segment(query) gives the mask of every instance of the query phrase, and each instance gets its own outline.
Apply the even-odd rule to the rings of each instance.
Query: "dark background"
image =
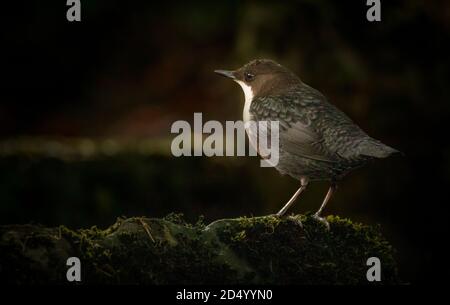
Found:
[[[450,111],[448,42],[450,38],[450,3],[446,1],[382,1],[382,21],[371,23],[366,20],[366,1],[328,1],[266,2],[217,1],[161,4],[150,1],[82,1],[82,21],[69,23],[66,19],[66,1],[30,1],[3,5],[2,12],[0,119],[0,224],[36,222],[52,226],[62,224],[74,227],[109,226],[121,215],[160,217],[172,212],[182,212],[191,222],[203,214],[207,222],[218,218],[269,214],[277,211],[296,189],[299,183],[268,168],[260,168],[258,159],[250,157],[221,158],[189,157],[175,158],[170,153],[170,124],[179,119],[193,120],[193,112],[203,112],[204,120],[238,120],[242,117],[243,95],[238,86],[211,73],[216,68],[234,69],[255,58],[271,58],[291,69],[307,83],[318,89],[372,136],[404,152],[405,156],[378,161],[352,173],[344,180],[325,212],[369,224],[380,224],[385,235],[396,249],[402,278],[409,283],[437,283],[449,271],[445,260],[449,233],[447,189],[450,181],[450,150],[447,133]],[[313,183],[291,211],[297,212],[316,211],[327,189],[326,183]]]

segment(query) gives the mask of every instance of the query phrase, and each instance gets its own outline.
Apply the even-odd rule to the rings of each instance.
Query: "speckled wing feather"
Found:
[[[280,125],[280,148],[289,153],[306,158],[328,162],[358,161],[364,158],[357,153],[357,147],[361,141],[369,137],[342,112],[327,102],[324,96],[318,91],[306,85],[302,85],[282,95],[257,97],[252,101],[250,112],[252,119],[256,121],[269,121],[278,120]]]

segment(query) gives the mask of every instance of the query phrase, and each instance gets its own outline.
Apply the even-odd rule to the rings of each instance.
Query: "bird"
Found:
[[[329,181],[329,188],[319,208],[312,216],[329,227],[328,222],[321,216],[325,207],[335,192],[338,184],[349,172],[364,165],[374,159],[382,159],[400,152],[369,136],[344,113],[331,103],[327,99],[321,92],[306,84],[295,74],[281,65],[270,59],[255,59],[236,70],[217,70],[213,72],[233,80],[241,86],[245,96],[245,101],[243,111],[243,118],[250,143],[255,146],[258,130],[248,126],[256,126],[246,123],[251,122],[266,122],[277,121],[279,125],[279,160],[276,168],[282,175],[289,175],[300,182],[299,188],[275,216],[283,217],[302,192],[304,192],[310,181]]]

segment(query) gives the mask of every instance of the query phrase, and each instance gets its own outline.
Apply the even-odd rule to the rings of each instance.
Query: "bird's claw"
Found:
[[[281,215],[277,213],[276,214],[272,214],[268,216],[275,217],[281,219],[286,219],[286,220],[294,222],[295,224],[301,226],[299,227],[303,228],[303,225],[299,217],[288,215]]]
[[[303,229],[303,225],[300,219],[298,218],[300,217],[291,216],[287,216],[286,219],[291,221],[295,223],[295,224],[299,226]]]
[[[330,226],[328,221],[323,217],[321,217],[317,214],[315,214],[314,213],[313,218],[321,223],[325,226],[328,231],[330,230]]]

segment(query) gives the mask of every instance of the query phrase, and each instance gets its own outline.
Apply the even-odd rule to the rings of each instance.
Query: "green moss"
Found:
[[[399,283],[392,248],[380,233],[379,228],[366,226],[336,217],[329,216],[330,231],[309,215],[282,219],[272,216],[218,220],[207,226],[200,220],[195,224],[186,223],[181,214],[172,214],[162,219],[144,218],[118,219],[115,224],[104,230],[94,227],[88,229],[72,230],[62,226],[52,229],[35,226],[0,227],[0,257],[7,263],[0,269],[0,273],[4,272],[6,264],[11,265],[9,272],[13,282],[65,283],[65,260],[70,256],[78,256],[82,263],[83,283],[192,284],[253,283],[272,284],[355,284],[366,283],[367,257],[376,256],[382,261],[382,283]],[[25,275],[18,279],[11,270],[20,266]]]
[[[222,241],[227,244],[242,258],[246,260],[259,276],[259,282],[264,283],[295,284],[350,284],[367,283],[366,276],[367,267],[366,262],[369,257],[374,256],[379,257],[382,263],[384,283],[398,283],[396,266],[393,256],[393,249],[381,235],[379,229],[353,223],[349,220],[331,216],[327,219],[330,224],[330,230],[310,216],[298,216],[290,219],[280,220],[273,217],[251,218],[243,218],[227,223],[220,236]],[[301,219],[301,224],[297,221]]]

